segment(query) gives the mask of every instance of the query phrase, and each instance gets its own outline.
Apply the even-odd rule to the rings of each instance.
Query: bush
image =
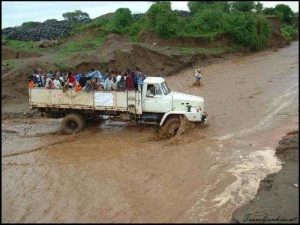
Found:
[[[295,26],[294,26],[283,24],[281,27],[281,33],[287,40],[291,42],[292,40],[293,42],[294,36],[298,35],[299,31],[297,27]]]
[[[224,17],[225,21],[225,33],[229,35],[232,41],[247,47],[249,47],[253,44],[255,37],[256,29],[255,24],[256,22],[254,16],[248,13],[236,13],[232,14],[229,14]]]
[[[57,22],[57,19],[47,19],[47,20],[43,22],[45,23],[52,23]]]
[[[132,15],[130,10],[127,8],[119,8],[115,13],[112,19],[110,20],[109,25],[108,31],[112,33],[112,32],[116,32],[122,34],[124,34],[128,32],[130,27],[134,22],[134,19]]]
[[[168,38],[174,37],[177,35],[178,27],[178,17],[176,13],[177,12],[172,11],[170,2],[159,2],[161,3],[152,4],[148,11],[147,12],[148,26],[149,28],[156,36],[167,39]]]
[[[225,33],[228,34],[232,41],[237,44],[240,44],[245,47],[249,47],[253,50],[256,51],[264,49],[267,43],[271,33],[271,25],[264,16],[259,14],[257,15],[250,13],[237,13],[230,15],[226,15],[226,24]]]
[[[20,26],[25,27],[34,27],[39,25],[43,23],[39,22],[30,21],[28,22],[21,23],[23,24]]]
[[[219,34],[222,34],[224,29],[224,13],[219,9],[214,9],[209,7],[209,8],[204,9],[193,17],[191,23],[186,25],[191,26],[191,30],[195,30],[198,34],[203,35],[210,36],[212,40]]]
[[[256,33],[254,41],[251,47],[254,51],[258,51],[264,49],[266,45],[271,34],[271,25],[263,15],[257,15],[256,18]]]

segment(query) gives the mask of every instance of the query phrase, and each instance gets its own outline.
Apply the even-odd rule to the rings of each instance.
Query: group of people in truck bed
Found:
[[[95,90],[121,91],[130,90],[140,91],[146,76],[141,72],[139,67],[136,67],[135,71],[131,71],[130,69],[117,71],[106,69],[106,72],[103,76],[99,71],[96,71],[92,68],[88,75],[84,74],[79,74],[75,76],[74,71],[65,72],[61,70],[53,72],[50,70],[48,74],[44,73],[39,69],[34,69],[34,74],[28,77],[28,83],[29,87],[33,88],[38,87],[43,87],[49,89],[62,89],[64,92],[70,89],[77,91],[85,91],[87,92]]]

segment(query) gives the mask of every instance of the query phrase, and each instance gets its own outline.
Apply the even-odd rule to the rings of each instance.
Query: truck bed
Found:
[[[142,108],[141,93],[133,91],[94,91],[86,92],[80,91],[76,92],[71,89],[65,92],[60,89],[48,89],[41,87],[36,87],[34,88],[29,88],[29,104],[31,109],[36,108],[57,108],[80,109],[87,109],[113,111],[127,111],[131,113],[138,114],[142,114]]]

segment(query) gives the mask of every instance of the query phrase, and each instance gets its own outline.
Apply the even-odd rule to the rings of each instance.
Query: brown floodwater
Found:
[[[100,124],[93,124],[80,134],[67,136],[60,133],[62,119],[20,119],[2,121],[2,221],[7,223],[18,222],[24,223],[61,222],[165,222],[229,222],[232,214],[237,207],[247,203],[254,198],[260,181],[268,174],[276,172],[281,168],[281,163],[274,155],[279,139],[289,131],[298,130],[299,86],[299,46],[297,41],[290,46],[276,51],[265,51],[203,67],[202,85],[196,88],[191,85],[194,81],[193,68],[166,78],[169,86],[172,90],[189,94],[202,96],[205,100],[205,110],[209,116],[208,126],[190,128],[189,132],[165,141],[154,141],[155,131],[152,126],[127,126],[123,123],[107,120]]]

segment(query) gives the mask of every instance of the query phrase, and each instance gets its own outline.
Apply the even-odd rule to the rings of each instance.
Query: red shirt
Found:
[[[126,86],[127,90],[133,90],[133,84],[132,77],[129,75],[127,75],[126,78]]]
[[[69,78],[69,83],[74,83],[75,82],[75,78],[74,75],[71,75]]]

